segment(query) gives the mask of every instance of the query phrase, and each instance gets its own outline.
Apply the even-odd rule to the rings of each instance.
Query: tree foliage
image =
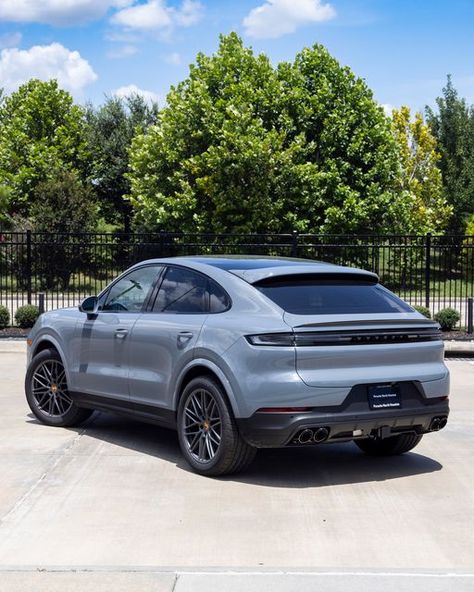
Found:
[[[169,93],[166,107],[160,112],[157,124],[135,138],[131,151],[131,200],[137,224],[156,229],[229,232],[288,231],[294,229],[317,232],[366,232],[403,230],[398,221],[406,219],[406,202],[397,190],[398,156],[390,125],[365,83],[343,67],[320,45],[302,51],[292,63],[283,63],[274,69],[266,56],[253,54],[234,33],[222,38],[218,52],[211,57],[199,54],[187,78]]]
[[[28,213],[35,187],[41,182],[56,174],[58,170],[82,170],[86,159],[86,144],[83,123],[83,110],[75,104],[70,94],[59,88],[55,80],[44,82],[32,79],[3,100],[0,109],[0,185],[8,191],[10,212],[23,215]]]
[[[409,107],[402,107],[398,110],[392,110],[392,128],[399,150],[400,163],[399,186],[400,195],[406,199],[406,212],[409,214],[404,225],[407,232],[430,232],[444,230],[452,213],[452,207],[448,204],[443,192],[441,170],[437,167],[440,157],[437,151],[437,143],[428,125],[425,124],[421,113],[416,113],[412,121]]]
[[[437,98],[437,112],[427,106],[427,120],[437,141],[441,157],[439,165],[442,175],[445,198],[449,204],[453,206],[453,213],[448,230],[452,233],[463,233],[470,214],[474,213],[474,108],[468,105],[464,99],[460,98],[449,76],[447,84],[443,91],[442,96]]]
[[[59,171],[51,178],[38,184],[34,191],[34,199],[30,211],[28,223],[31,230],[43,234],[43,240],[39,239],[36,248],[39,252],[34,256],[38,266],[34,271],[37,276],[41,278],[42,285],[49,289],[58,286],[62,289],[67,288],[71,275],[88,263],[86,250],[78,248],[74,234],[92,232],[96,229],[98,208],[91,187],[85,187],[75,173]]]
[[[159,106],[155,104],[149,105],[140,95],[133,95],[124,99],[116,97],[107,98],[104,104],[96,108],[89,104],[86,112],[87,126],[87,138],[91,160],[89,173],[100,205],[102,215],[106,222],[122,224],[126,230],[129,224],[130,204],[122,198],[130,192],[129,182],[125,175],[127,171],[129,158],[128,154],[133,136],[139,131],[143,132],[150,125],[156,121]]]

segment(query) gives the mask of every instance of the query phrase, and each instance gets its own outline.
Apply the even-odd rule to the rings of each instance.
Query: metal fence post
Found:
[[[297,257],[298,255],[298,240],[299,234],[297,230],[293,230],[292,235],[292,250],[291,248],[292,257]]]
[[[39,293],[38,296],[38,306],[39,314],[43,314],[45,311],[45,293]]]
[[[159,233],[159,243],[160,257],[164,257],[164,238],[165,232],[162,230],[160,230]]]
[[[467,333],[471,335],[474,331],[473,324],[473,304],[474,300],[473,297],[468,297],[467,302]]]
[[[431,232],[426,234],[425,251],[425,307],[429,309],[430,303],[430,294],[431,272],[431,242],[432,236]]]
[[[26,245],[27,249],[26,256],[27,292],[27,303],[30,304],[32,303],[32,234],[31,230],[26,230]]]

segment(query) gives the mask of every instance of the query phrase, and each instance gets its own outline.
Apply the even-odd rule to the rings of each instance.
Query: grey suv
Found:
[[[438,327],[378,283],[378,276],[366,271],[307,260],[233,256],[189,257],[149,260],[131,267],[98,296],[85,299],[79,308],[50,311],[40,316],[29,337],[26,395],[31,410],[43,424],[70,427],[84,421],[96,410],[113,411],[177,430],[182,453],[193,468],[203,475],[219,475],[241,470],[250,463],[259,447],[305,447],[327,442],[353,441],[363,452],[376,455],[399,454],[413,449],[425,433],[442,429],[447,423],[449,380]]]

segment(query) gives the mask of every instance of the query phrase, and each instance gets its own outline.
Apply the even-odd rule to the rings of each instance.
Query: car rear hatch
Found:
[[[255,286],[284,310],[283,318],[292,330],[296,354],[296,369],[302,380],[308,385],[316,387],[351,387],[357,384],[397,382],[409,380],[432,381],[444,378],[447,371],[444,364],[444,350],[437,323],[422,317],[407,304],[380,285],[376,276],[368,272],[339,268],[333,272],[290,274],[263,278],[253,282]]]
[[[425,381],[442,379],[446,374],[442,344],[440,340],[437,324],[423,319],[400,319],[400,315],[373,315],[370,319],[366,317],[344,321],[337,321],[321,318],[315,319],[305,318],[304,322],[295,315],[284,313],[285,322],[295,331],[296,359],[297,372],[305,383],[311,386],[341,387],[364,383],[381,383],[415,379]]]

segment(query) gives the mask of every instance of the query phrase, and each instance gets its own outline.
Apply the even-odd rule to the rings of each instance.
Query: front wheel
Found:
[[[25,391],[28,404],[35,417],[46,425],[64,427],[76,426],[89,418],[93,411],[80,408],[74,403],[68,390],[65,368],[57,351],[53,349],[47,349],[42,351],[33,358],[27,370],[25,382]]]
[[[207,377],[199,377],[191,381],[183,391],[178,408],[178,435],[181,449],[184,456],[193,469],[200,474],[208,476],[217,476],[241,471],[251,463],[256,453],[256,449],[247,444],[240,436],[225,394],[218,383]]]
[[[355,444],[365,453],[374,456],[382,456],[399,455],[407,452],[413,449],[422,440],[422,435],[408,433],[410,434],[401,434],[383,439],[368,439],[354,440]]]

